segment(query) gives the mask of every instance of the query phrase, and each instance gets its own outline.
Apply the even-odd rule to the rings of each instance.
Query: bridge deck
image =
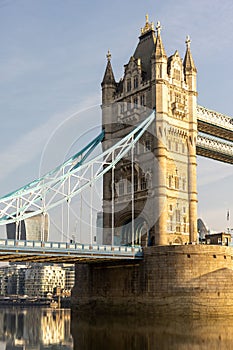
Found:
[[[74,263],[78,261],[84,261],[86,262],[108,260],[130,259],[130,260],[142,258],[142,248],[138,246],[134,247],[128,246],[91,245],[87,244],[72,243],[56,242],[28,241],[18,240],[0,239],[0,261],[15,262],[41,262]]]

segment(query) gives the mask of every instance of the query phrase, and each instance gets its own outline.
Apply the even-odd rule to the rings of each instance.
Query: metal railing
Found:
[[[129,258],[138,257],[142,256],[142,246],[119,246],[91,244],[84,244],[69,242],[71,243],[63,242],[54,242],[32,241],[22,240],[4,239],[0,239],[0,255],[3,253],[25,254],[32,255],[41,255],[50,253],[57,256],[71,255],[75,256],[79,255],[102,256],[114,256],[125,257]]]

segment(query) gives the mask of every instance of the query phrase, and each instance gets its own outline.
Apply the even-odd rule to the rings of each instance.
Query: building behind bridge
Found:
[[[75,282],[74,264],[41,264],[32,263],[22,264],[11,263],[9,266],[4,266],[0,268],[0,296],[23,295],[27,295],[30,297],[35,297],[42,298],[47,297],[48,293],[53,295],[57,288],[62,291],[64,295],[69,296]]]
[[[21,221],[18,223],[11,223],[6,225],[7,237],[8,239],[21,240],[33,240],[46,241],[48,240],[49,230],[49,218],[48,214],[39,214],[26,219]]]

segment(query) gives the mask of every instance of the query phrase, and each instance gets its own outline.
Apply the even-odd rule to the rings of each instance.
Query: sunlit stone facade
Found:
[[[185,57],[183,61],[177,51],[168,58],[161,37],[161,27],[159,21],[155,32],[153,24],[149,22],[147,16],[145,25],[141,32],[138,44],[134,53],[124,67],[124,75],[117,83],[115,79],[111,63],[111,53],[107,54],[107,65],[102,84],[102,122],[105,133],[105,138],[103,142],[103,149],[107,148],[130,132],[132,128],[154,111],[156,115],[155,122],[135,147],[132,153],[118,164],[114,170],[114,175],[109,172],[104,176],[103,203],[103,225],[104,243],[125,244],[159,245],[180,244],[197,241],[197,200],[196,177],[197,104],[196,71],[190,48],[190,40],[187,36]],[[112,235],[114,226],[114,238]]]

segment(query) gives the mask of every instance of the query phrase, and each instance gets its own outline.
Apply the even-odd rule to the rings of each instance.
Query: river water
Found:
[[[229,350],[233,350],[233,319],[172,319],[168,317],[165,319],[160,318],[155,319],[140,315],[137,317],[112,317],[108,316],[95,318],[95,317],[88,318],[87,315],[81,317],[71,314],[69,309],[54,310],[47,308],[9,308],[0,308],[0,350],[40,350],[44,349],[59,350],[155,350],[187,350],[192,349]]]

